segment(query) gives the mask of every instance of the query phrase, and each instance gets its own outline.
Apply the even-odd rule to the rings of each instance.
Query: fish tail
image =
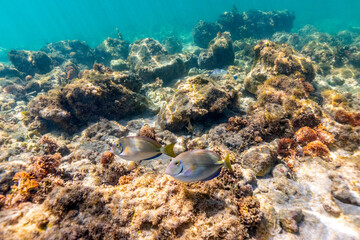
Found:
[[[160,148],[161,153],[165,154],[171,157],[176,157],[175,153],[174,152],[174,145],[177,143],[173,142],[175,143],[172,143],[168,145],[164,146]]]
[[[223,161],[224,162],[224,166],[230,170],[231,171],[233,171],[230,161],[229,155],[228,153]]]

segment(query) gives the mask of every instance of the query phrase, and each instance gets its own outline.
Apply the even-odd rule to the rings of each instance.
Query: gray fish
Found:
[[[161,154],[165,154],[171,157],[175,157],[173,149],[175,143],[170,144],[163,147],[161,144],[154,140],[146,137],[134,136],[124,137],[119,139],[111,148],[111,152],[118,155],[122,158],[126,160],[134,161],[149,160],[157,157],[161,155]]]
[[[223,69],[215,69],[210,75],[210,77],[214,78],[218,78],[226,74],[228,74],[228,71]],[[234,80],[238,79],[237,78],[237,76],[235,75],[233,75]]]
[[[187,182],[206,181],[210,180],[216,177],[220,174],[222,166],[224,166],[230,170],[232,170],[228,154],[225,159],[221,160],[218,154],[212,151],[208,150],[192,150],[180,154],[172,160],[166,169],[165,173],[170,175],[176,179],[183,182]]]

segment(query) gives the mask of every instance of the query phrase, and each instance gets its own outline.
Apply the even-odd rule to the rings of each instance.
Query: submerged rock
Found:
[[[315,71],[311,61],[297,53],[289,46],[285,47],[276,44],[267,40],[259,42],[254,48],[255,52],[255,63],[251,71],[247,76],[245,80],[245,87],[249,92],[254,93],[256,92],[259,85],[261,85],[268,79],[272,76],[281,75],[291,76],[292,75],[297,77],[302,76],[304,80],[309,82],[313,80],[315,76]]]
[[[5,64],[0,63],[0,77],[3,78],[8,78],[17,77],[22,78],[26,75],[25,74],[14,68],[9,66],[3,65]]]
[[[128,62],[131,70],[136,72],[142,78],[144,82],[153,82],[158,77],[166,82],[167,81],[181,77],[185,74],[187,67],[185,63],[187,60],[186,56],[180,55],[169,55],[163,46],[159,42],[155,40],[150,38],[139,40],[132,44],[128,59]]]
[[[256,176],[260,176],[261,177],[265,175],[270,172],[274,165],[276,161],[276,155],[272,149],[265,145],[260,146],[254,147],[244,152],[243,151],[242,160],[242,164],[245,168],[249,168],[253,170],[255,172]]]
[[[110,37],[106,39],[97,47],[96,46],[95,53],[97,61],[106,65],[106,66],[110,66],[111,59],[112,60],[117,60],[121,59],[123,60],[127,59],[129,52],[129,42],[123,40],[111,38]]]
[[[177,38],[173,36],[169,37],[168,37],[163,40],[162,43],[165,48],[169,54],[181,53],[182,51],[183,45],[181,41]]]
[[[8,52],[8,57],[10,61],[14,66],[15,68],[21,72],[25,73],[27,75],[32,75],[36,73],[43,74],[50,72],[53,66],[53,64],[52,60],[45,52],[41,51],[34,51],[16,50],[12,50]]]
[[[219,36],[213,39],[210,43],[209,49],[205,52],[201,53],[198,59],[198,63],[200,68],[211,69],[224,67],[224,66],[233,64],[234,60],[234,53],[232,43],[231,36],[228,32],[224,32]]]
[[[74,63],[79,65],[83,65],[89,68],[94,64],[95,58],[94,50],[85,43],[86,42],[75,40],[65,40],[67,41],[62,41],[54,43],[50,43],[45,46],[40,50],[47,53],[52,59],[55,65],[61,65],[65,61],[69,60]]]
[[[46,129],[51,129],[51,125],[53,124],[68,132],[73,132],[88,122],[96,120],[102,117],[113,119],[119,119],[127,117],[132,114],[137,114],[146,110],[148,104],[146,99],[142,96],[133,92],[121,84],[126,84],[125,75],[114,77],[110,75],[101,74],[91,71],[80,79],[72,83],[68,84],[63,88],[59,90],[54,90],[45,95],[40,95],[29,103],[29,109],[30,117],[35,120],[30,122],[29,127],[43,131]]]
[[[200,20],[194,28],[193,32],[193,36],[195,44],[203,48],[207,48],[210,41],[216,36],[219,31],[221,31],[221,25],[220,25],[216,23],[207,22]]]
[[[158,119],[161,128],[173,131],[178,131],[184,129],[185,126],[194,122],[200,122],[206,119],[211,119],[211,118],[222,114],[227,108],[236,98],[236,92],[231,81],[220,84],[201,76],[197,76],[195,77],[190,77],[178,86],[178,90],[168,102],[166,105],[161,108]]]

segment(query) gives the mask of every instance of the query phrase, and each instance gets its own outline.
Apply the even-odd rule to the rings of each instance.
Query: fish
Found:
[[[223,75],[228,74],[228,71],[223,69],[215,69],[210,75],[210,77],[214,78],[218,78],[222,76]],[[237,78],[237,76],[235,75],[233,75],[234,80],[238,79]]]
[[[135,161],[150,160],[159,156],[165,154],[171,157],[176,157],[173,149],[175,144],[176,143],[172,143],[168,145],[164,146],[154,140],[150,138],[138,136],[131,136],[127,137],[121,137],[118,141],[114,143],[110,151],[115,154],[120,156],[123,159],[131,161]]]
[[[182,182],[191,183],[189,182],[207,181],[212,179],[216,177],[220,174],[222,167],[225,167],[232,171],[232,168],[229,159],[229,153],[224,160],[221,160],[218,154],[212,151],[208,150],[202,150],[198,149],[181,153],[170,162],[165,171],[165,173],[169,175]]]

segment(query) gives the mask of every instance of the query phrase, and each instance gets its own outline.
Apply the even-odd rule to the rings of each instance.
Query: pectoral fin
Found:
[[[193,167],[192,165],[191,167],[190,167],[185,171],[183,175],[187,177],[191,176],[192,173],[194,168]]]

